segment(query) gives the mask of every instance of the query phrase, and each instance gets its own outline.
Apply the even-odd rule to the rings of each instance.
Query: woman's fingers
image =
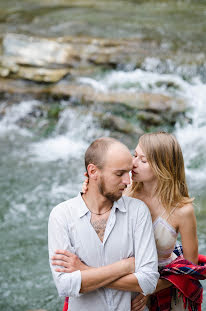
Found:
[[[88,185],[89,181],[88,178],[84,180],[86,181],[83,182],[82,188],[82,192],[85,193],[86,193],[88,189]]]
[[[145,306],[146,306],[146,302],[147,300],[145,296],[141,294],[140,294],[132,300],[131,306],[131,310],[134,311],[140,311],[144,310]]]
[[[140,311],[144,310],[144,309],[146,305],[145,303],[141,303],[141,304],[134,306],[130,309],[133,311]]]

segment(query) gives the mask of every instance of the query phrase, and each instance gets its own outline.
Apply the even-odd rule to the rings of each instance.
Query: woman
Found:
[[[160,270],[175,260],[177,256],[173,251],[176,243],[178,233],[180,233],[183,249],[183,254],[185,259],[194,264],[198,264],[198,242],[196,230],[196,220],[192,203],[193,199],[189,197],[185,176],[184,163],[181,149],[179,144],[174,136],[168,133],[162,132],[145,134],[139,138],[139,142],[134,152],[132,176],[132,182],[124,194],[139,199],[145,202],[149,209],[152,217],[155,237],[157,247],[159,266]],[[132,302],[132,311],[142,311],[149,298],[139,294]],[[183,298],[172,298],[171,305],[171,311],[177,311],[190,310],[190,307],[185,309],[183,303]],[[164,279],[159,279],[156,292],[170,287],[173,284]],[[87,188],[88,179],[86,179],[82,189],[84,193]]]
[[[178,233],[180,233],[182,242],[184,258],[197,265],[198,259],[198,243],[196,229],[196,220],[192,203],[194,201],[189,196],[185,177],[184,162],[180,146],[174,136],[168,133],[160,132],[156,133],[145,134],[139,138],[139,143],[135,150],[133,163],[132,178],[132,183],[125,195],[127,195],[140,199],[146,203],[149,208],[152,217],[154,232],[158,254],[159,267],[161,268],[173,261],[177,257],[173,252],[175,246]],[[172,310],[185,310],[181,298],[176,304],[172,298]],[[169,283],[163,283],[160,279],[156,291],[168,287]],[[137,299],[132,302],[133,310],[138,310],[138,303],[142,295],[140,295]]]

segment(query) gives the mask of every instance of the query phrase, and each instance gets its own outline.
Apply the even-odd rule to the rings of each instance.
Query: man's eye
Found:
[[[118,176],[122,176],[124,174],[122,173],[117,173],[116,175]]]

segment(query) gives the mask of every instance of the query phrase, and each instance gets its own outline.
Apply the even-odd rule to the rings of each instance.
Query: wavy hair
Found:
[[[184,161],[182,153],[181,148],[175,137],[171,134],[164,132],[158,132],[156,133],[147,133],[141,136],[139,140],[139,144],[143,151],[154,173],[157,178],[157,186],[155,194],[159,199],[164,208],[170,210],[172,207],[177,206],[181,207],[185,204],[193,202],[194,199],[189,197],[185,174]],[[133,197],[137,197],[143,186],[143,182],[132,182],[126,194]]]

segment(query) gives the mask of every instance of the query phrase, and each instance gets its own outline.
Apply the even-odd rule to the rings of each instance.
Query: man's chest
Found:
[[[73,228],[72,232],[69,234],[72,246],[74,247],[74,251],[77,256],[88,265],[96,267],[112,263],[120,260],[134,255],[134,237],[132,227],[130,223],[128,222],[126,217],[90,217],[92,218],[83,217],[76,223],[72,226]]]
[[[105,231],[107,224],[109,216],[109,214],[107,215],[91,215],[91,219],[90,222],[94,230],[102,243],[103,243]]]

